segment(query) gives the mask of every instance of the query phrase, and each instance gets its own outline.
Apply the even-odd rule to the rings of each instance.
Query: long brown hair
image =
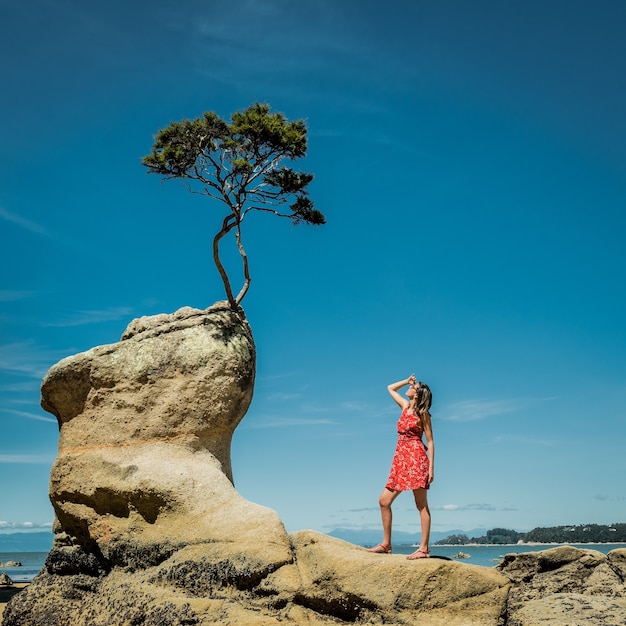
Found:
[[[418,382],[415,384],[416,394],[415,410],[420,417],[430,417],[429,409],[431,408],[432,402],[432,393],[429,387],[423,382]]]

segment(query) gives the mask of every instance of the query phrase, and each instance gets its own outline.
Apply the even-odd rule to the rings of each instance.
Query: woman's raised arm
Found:
[[[416,380],[415,375],[411,374],[407,379],[396,382],[391,384],[386,387],[388,391],[396,403],[404,410],[409,404],[408,400],[398,393],[398,390],[407,385],[415,384]]]

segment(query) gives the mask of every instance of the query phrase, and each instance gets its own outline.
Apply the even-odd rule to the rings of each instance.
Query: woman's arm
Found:
[[[429,484],[433,482],[434,478],[434,470],[435,448],[434,440],[433,436],[431,419],[429,415],[421,417],[425,437],[428,450],[429,464]]]
[[[413,374],[408,378],[391,384],[387,386],[388,391],[396,403],[404,410],[409,404],[408,400],[398,393],[398,390],[407,385],[414,384],[416,379]]]

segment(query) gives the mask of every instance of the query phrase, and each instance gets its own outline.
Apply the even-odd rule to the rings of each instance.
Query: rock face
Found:
[[[541,615],[556,616],[559,610],[573,605],[566,624],[575,626],[578,616],[602,610],[623,618],[624,553],[606,557],[568,552],[552,557],[508,558],[499,570],[438,559],[407,560],[401,555],[374,555],[352,544],[307,530],[288,535],[275,512],[240,498],[232,483],[230,448],[232,434],[251,402],[255,372],[255,347],[245,318],[220,304],[203,311],[183,309],[174,314],[134,320],[117,344],[99,347],[61,361],[50,370],[42,384],[42,406],[59,418],[59,455],[51,471],[50,495],[56,514],[54,543],[43,570],[27,588],[11,599],[3,615],[3,626],[162,626],[235,624],[244,626],[325,625],[344,623],[451,626],[490,626],[546,624]]]
[[[50,496],[58,520],[57,539],[52,555],[56,558],[70,546],[78,546],[107,567],[111,565],[137,566],[159,561],[178,547],[201,541],[233,541],[263,530],[269,541],[285,540],[284,528],[274,512],[244,501],[233,488],[230,455],[231,436],[251,402],[255,373],[255,349],[251,333],[245,318],[219,305],[204,312],[186,308],[174,314],[134,320],[116,344],[98,347],[61,361],[50,370],[42,383],[42,406],[57,417],[60,426],[59,453],[51,471]]]
[[[553,625],[574,626],[580,624],[595,626],[623,626],[626,622],[626,549],[612,550],[608,555],[592,550],[582,550],[569,546],[563,546],[540,552],[507,555],[497,568],[513,583],[508,600],[508,626],[524,626]]]
[[[203,544],[214,550],[219,543],[228,552],[233,545],[247,544],[246,557],[264,569],[292,558],[283,524],[274,511],[245,501],[233,488],[229,445],[235,428],[244,415],[252,399],[256,358],[253,337],[244,317],[219,304],[205,311],[185,308],[172,315],[161,315],[132,321],[119,343],[97,347],[61,361],[47,373],[42,385],[42,407],[56,416],[60,426],[59,453],[51,471],[50,496],[56,515],[55,540],[43,574],[31,585],[33,597],[43,595],[42,605],[54,604],[57,592],[83,598],[74,604],[82,615],[84,589],[99,587],[120,569],[136,570],[159,564],[182,548]],[[5,616],[5,623],[69,624],[64,605],[44,610],[50,617],[39,617],[34,609],[20,615],[19,605],[30,597],[20,595]]]
[[[408,562],[403,555],[376,555],[354,545],[311,531],[301,531],[292,535],[283,546],[267,545],[264,553],[259,552],[251,542],[194,544],[178,550],[159,564],[138,568],[116,567],[108,572],[90,571],[85,565],[72,573],[68,569],[51,574],[51,567],[11,601],[4,615],[4,626],[84,625],[91,626],[138,624],[149,626],[212,625],[275,626],[311,624],[320,626],[352,623],[411,626],[420,623],[436,626],[496,626],[505,609],[509,581],[493,569],[434,559]],[[288,560],[281,561],[275,557],[282,547],[293,550]],[[261,529],[258,542],[264,542]]]

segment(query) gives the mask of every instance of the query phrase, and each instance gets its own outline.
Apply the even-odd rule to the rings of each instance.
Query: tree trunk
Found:
[[[243,299],[249,288],[251,280],[249,272],[249,268],[247,255],[241,241],[241,233],[240,222],[237,225],[237,231],[235,235],[237,240],[237,243],[241,257],[242,257],[244,278],[244,284],[236,298],[236,304],[238,305]]]
[[[225,289],[227,298],[231,309],[235,311],[238,310],[238,303],[233,296],[232,290],[228,276],[219,256],[219,244],[222,238],[232,230],[236,223],[237,222],[229,223],[234,217],[233,215],[229,215],[224,219],[222,228],[213,239],[213,256],[215,264],[222,279]]]

